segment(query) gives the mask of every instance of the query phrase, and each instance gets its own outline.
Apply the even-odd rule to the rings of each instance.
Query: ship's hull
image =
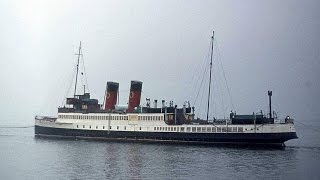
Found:
[[[199,133],[177,132],[154,132],[132,131],[118,131],[113,130],[108,131],[102,130],[69,129],[64,128],[60,128],[48,127],[36,125],[35,128],[35,136],[57,137],[62,138],[85,139],[91,139],[117,141],[134,141],[157,142],[182,143],[207,144],[232,144],[239,145],[244,144],[251,145],[249,144],[256,145],[260,144],[267,145],[281,145],[288,140],[297,138],[296,132],[289,132],[267,133]]]

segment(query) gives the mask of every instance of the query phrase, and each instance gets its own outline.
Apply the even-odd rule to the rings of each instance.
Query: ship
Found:
[[[76,75],[75,87],[73,97],[66,98],[66,105],[58,108],[57,116],[35,116],[35,137],[44,137],[82,139],[116,141],[130,141],[141,142],[164,143],[202,144],[243,145],[269,145],[284,146],[285,141],[298,138],[295,130],[294,121],[289,115],[280,120],[272,110],[271,103],[272,91],[268,91],[269,101],[269,111],[266,115],[261,112],[243,115],[231,111],[229,118],[210,120],[208,116],[210,108],[210,95],[212,60],[212,53],[211,51],[210,72],[210,77],[208,94],[207,117],[206,119],[195,118],[195,107],[191,107],[190,103],[187,100],[183,105],[179,107],[169,100],[169,104],[164,100],[151,102],[150,98],[146,98],[145,106],[140,104],[142,91],[142,86],[143,82],[135,80],[131,80],[128,105],[118,105],[119,82],[108,81],[106,87],[105,95],[103,104],[99,104],[98,99],[92,99],[89,92],[84,91],[83,94],[76,94],[77,90],[77,82],[79,67],[79,59],[81,55],[81,42],[80,42]],[[211,38],[213,43],[214,38],[214,33]]]

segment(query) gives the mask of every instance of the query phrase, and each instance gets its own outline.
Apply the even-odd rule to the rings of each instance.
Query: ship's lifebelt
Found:
[[[130,92],[130,98],[133,98],[134,96],[134,92]]]
[[[110,93],[108,92],[106,96],[107,99],[111,98],[110,97]]]

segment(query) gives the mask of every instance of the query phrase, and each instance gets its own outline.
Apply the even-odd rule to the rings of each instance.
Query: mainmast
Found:
[[[80,56],[82,55],[81,52],[81,40],[80,42],[78,54],[75,55],[78,55],[77,64],[76,78],[74,92],[74,98],[76,95],[77,81],[78,79],[79,65]]]
[[[214,30],[211,38],[212,39],[211,42],[211,54],[210,69],[209,83],[208,96],[207,111],[207,120],[208,122],[209,115],[210,101],[211,85],[212,68],[212,64],[213,52],[213,46],[214,34]]]

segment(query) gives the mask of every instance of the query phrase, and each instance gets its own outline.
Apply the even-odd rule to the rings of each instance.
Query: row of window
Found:
[[[108,129],[108,126],[95,126],[95,129]],[[85,129],[86,127],[85,125],[77,125],[77,128],[81,128]],[[94,127],[90,125],[88,126],[86,126],[90,128],[88,129],[93,129]],[[119,130],[120,129],[119,126],[117,126],[113,128]],[[123,130],[126,130],[126,126],[125,127],[124,125]],[[110,131],[112,128],[112,126],[109,126]],[[141,128],[140,129],[141,131]]]
[[[154,127],[154,131],[166,131],[183,132],[243,132],[243,127]]]
[[[182,132],[243,132],[243,127],[154,127],[154,131],[165,131]],[[109,126],[110,131],[111,130],[126,130],[126,126],[124,126],[120,129],[120,126]],[[95,130],[96,129],[108,129],[108,126],[95,126]],[[85,129],[86,127],[87,126],[83,125],[77,125],[77,128],[81,128]],[[92,129],[94,128],[94,126],[89,125],[87,128]],[[139,126],[139,130],[142,130],[141,126],[140,128]]]
[[[146,120],[159,121],[163,121],[163,116],[138,116],[138,120]]]
[[[109,120],[109,117],[110,117],[110,120],[128,120],[128,116],[95,116],[83,115],[59,115],[58,118],[65,119],[75,119],[92,120]]]
[[[58,118],[61,119],[72,119],[95,120],[109,120],[110,117],[110,120],[128,120],[128,116],[98,116],[80,115],[59,115]],[[163,121],[163,116],[138,116],[138,120],[144,120]]]

